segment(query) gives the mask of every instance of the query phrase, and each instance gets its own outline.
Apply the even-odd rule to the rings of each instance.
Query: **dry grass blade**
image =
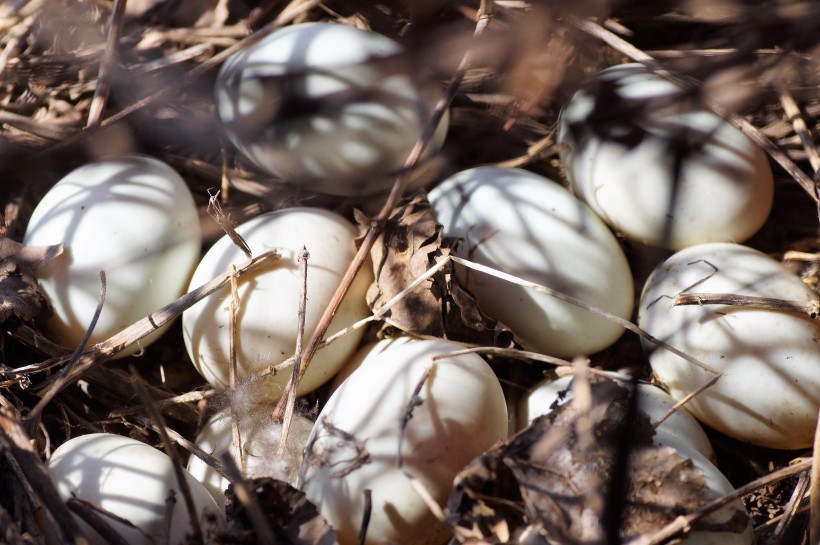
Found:
[[[80,355],[76,364],[65,368],[57,375],[55,381],[47,382],[41,398],[52,398],[67,385],[73,382],[89,369],[108,360],[128,346],[175,319],[185,310],[204,298],[229,284],[231,277],[231,273],[227,273],[182,296],[175,301],[133,324],[124,330]],[[236,270],[237,278],[255,271],[281,257],[275,250],[258,256]]]
[[[238,328],[237,321],[240,308],[240,300],[238,292],[238,284],[236,271],[236,267],[231,263],[230,270],[230,287],[231,295],[229,311],[229,385],[231,392],[235,391],[238,371],[237,352],[236,345],[237,347]],[[239,467],[244,467],[244,462],[241,436],[238,425],[239,419],[233,404],[230,404],[232,445],[234,456]],[[214,199],[213,195],[209,204],[209,209]]]
[[[300,265],[300,283],[299,306],[297,316],[297,334],[292,375],[295,384],[297,385],[303,376],[305,371],[303,345],[306,313],[307,291],[308,262],[310,255],[307,249],[304,245],[298,257]],[[282,432],[277,454],[281,457],[285,451],[295,408],[296,396],[296,388],[287,391],[288,396],[287,403],[282,421]]]
[[[789,122],[793,125],[795,131],[799,137],[808,157],[809,162],[814,172],[820,171],[820,154],[814,143],[814,140],[806,123],[794,98],[790,92],[785,88],[780,88],[780,100]]]
[[[142,379],[133,364],[129,367],[132,375],[132,384],[138,396],[142,402],[151,420],[156,423],[156,428],[161,438],[164,451],[173,462],[174,473],[177,485],[182,494],[191,525],[190,539],[196,544],[204,544],[204,537],[200,523],[200,519],[186,475],[182,462],[178,458],[170,437],[168,433],[168,428],[161,414],[154,404],[152,399],[143,385]]]
[[[28,422],[37,423],[43,410],[53,399],[59,391],[63,389],[68,382],[71,371],[78,364],[80,356],[85,348],[87,343],[95,328],[103,308],[105,302],[106,292],[106,276],[104,271],[100,271],[100,288],[98,302],[90,323],[77,347],[72,354],[67,365],[57,378],[52,387],[44,394],[39,402],[30,412],[27,417]]]
[[[549,287],[525,280],[496,269],[458,257],[452,256],[451,259],[457,263],[469,268],[546,294],[594,313],[634,333],[654,345],[665,349],[708,372],[720,377],[718,372],[699,360],[658,339],[631,322],[588,303]]]

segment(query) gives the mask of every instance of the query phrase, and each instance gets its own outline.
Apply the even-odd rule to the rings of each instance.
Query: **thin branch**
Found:
[[[102,311],[105,302],[107,287],[105,271],[100,271],[99,275],[101,283],[98,298],[98,302],[90,323],[85,333],[80,342],[70,357],[68,364],[58,376],[51,390],[45,394],[27,416],[27,420],[32,423],[37,423],[42,412],[47,405],[60,390],[65,387],[68,382],[68,377],[74,367],[78,365],[82,353],[95,328]]]
[[[551,296],[594,313],[636,334],[650,343],[667,350],[704,370],[718,376],[723,375],[701,361],[658,339],[631,322],[588,303],[554,289],[526,280],[493,268],[451,255],[452,260],[464,266],[509,282],[520,285]]]
[[[231,298],[229,312],[229,388],[231,392],[235,392],[238,371],[237,354],[236,348],[238,333],[237,319],[240,306],[240,301],[238,291],[238,285],[236,269],[233,263],[230,267],[230,278]],[[235,458],[239,467],[244,469],[244,461],[241,440],[241,436],[238,423],[239,419],[233,403],[230,403],[229,408],[231,424],[232,446]],[[215,203],[215,196],[211,196],[211,201]]]
[[[372,492],[369,488],[363,491],[364,499],[364,513],[363,511],[362,521],[357,541],[357,545],[365,545],[367,533],[371,517],[372,507]]]
[[[431,365],[425,368],[421,376],[417,382],[404,410],[399,422],[399,431],[397,445],[397,460],[396,464],[398,468],[403,468],[403,445],[407,426],[412,418],[415,408],[423,404],[424,400],[420,397],[420,393],[429,376],[432,365],[436,365],[436,362],[431,362]]]
[[[90,105],[86,128],[94,127],[99,124],[108,99],[111,84],[118,60],[118,46],[122,32],[127,0],[115,0],[109,26],[108,34],[105,49],[100,64],[96,89]]]
[[[160,412],[154,404],[152,399],[143,385],[142,380],[135,367],[132,363],[129,367],[132,375],[132,385],[143,404],[151,420],[156,423],[156,429],[162,441],[164,451],[173,462],[173,468],[177,485],[182,494],[190,522],[192,533],[190,537],[193,543],[204,544],[204,539],[200,522],[200,518],[181,460],[179,460],[168,433],[168,428]]]
[[[252,252],[249,246],[242,236],[237,232],[234,225],[231,221],[229,216],[225,214],[218,199],[221,191],[217,191],[214,195],[209,192],[209,200],[207,210],[208,214],[211,216],[230,239],[245,255],[249,260],[253,257]]]
[[[814,143],[814,140],[795,100],[786,87],[779,89],[780,99],[782,105],[788,121],[792,124],[795,132],[799,137],[809,160],[810,165],[815,173],[820,171],[820,155],[817,148]]]
[[[297,316],[297,333],[292,377],[297,385],[303,374],[304,357],[303,344],[306,314],[307,286],[308,262],[310,255],[307,249],[304,245],[297,259],[301,263],[300,272],[300,287],[299,306]],[[278,448],[277,454],[280,458],[284,454],[295,408],[296,394],[296,387],[288,390],[287,403],[282,421],[281,437]]]
[[[806,315],[815,320],[820,312],[820,300],[806,302],[763,297],[722,293],[685,293],[675,296],[673,306],[686,305],[716,305],[745,306],[769,310],[784,311]]]
[[[187,293],[176,300],[137,322],[87,351],[81,354],[76,364],[65,368],[51,382],[47,382],[41,397],[41,403],[46,399],[51,399],[67,385],[73,382],[89,369],[110,359],[127,347],[178,317],[184,311],[206,297],[229,284],[231,275],[226,273]],[[271,251],[262,254],[247,262],[236,270],[237,278],[250,274],[262,267],[280,258],[279,252]]]

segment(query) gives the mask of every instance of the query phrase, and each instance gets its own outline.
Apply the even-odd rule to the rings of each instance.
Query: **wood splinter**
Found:
[[[791,312],[808,315],[812,319],[816,319],[820,313],[820,300],[806,302],[754,296],[720,293],[688,293],[675,295],[674,306],[685,305],[703,305],[716,304],[736,306],[745,306],[771,310]]]

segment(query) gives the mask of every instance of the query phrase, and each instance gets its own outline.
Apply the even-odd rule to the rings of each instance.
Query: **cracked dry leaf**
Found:
[[[338,545],[336,533],[302,492],[282,481],[266,477],[248,480],[246,483],[265,518],[266,523],[280,545]],[[234,499],[233,490],[229,488],[228,495],[229,501],[226,507],[229,524],[227,530],[219,541],[224,544],[252,544],[259,543],[259,535],[247,508]]]
[[[646,415],[639,410],[631,424],[629,454],[624,492],[620,506],[609,505],[607,499],[618,464],[629,407],[629,391],[611,380],[592,384],[592,404],[587,411],[574,400],[539,418],[511,439],[472,461],[457,478],[448,506],[449,518],[456,527],[455,535],[463,542],[470,538],[496,543],[604,544],[606,532],[602,522],[613,507],[620,513],[620,537],[625,541],[641,535],[650,535],[679,516],[695,511],[722,495],[707,486],[704,475],[692,462],[670,447],[660,447],[652,443],[653,430]],[[748,526],[748,515],[736,504],[731,504],[692,523],[693,531],[743,532]],[[503,540],[495,524],[500,517],[508,522],[509,540]]]
[[[56,245],[44,247],[29,247],[6,237],[0,237],[0,325],[15,317],[23,321],[31,321],[42,313],[51,311],[47,299],[40,289],[34,275],[36,271],[63,254],[63,245]]]
[[[404,289],[436,263],[436,257],[440,256],[441,230],[424,195],[418,193],[396,206],[370,252],[374,270],[374,281],[367,293],[367,304],[375,311]],[[405,331],[442,337],[444,330],[441,297],[441,282],[439,276],[418,286],[392,307],[384,317],[387,323]]]
[[[367,294],[368,304],[373,312],[404,290],[450,252],[450,249],[442,246],[441,228],[424,193],[420,192],[407,198],[395,208],[370,253],[374,271],[374,281]],[[441,337],[467,342],[510,347],[513,335],[507,328],[484,314],[471,294],[459,285],[449,263],[428,281],[424,282],[403,296],[383,317],[388,325],[413,334]],[[363,214],[357,213],[357,221],[364,228],[370,221]]]

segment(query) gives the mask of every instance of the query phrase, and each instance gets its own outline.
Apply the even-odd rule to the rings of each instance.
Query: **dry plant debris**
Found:
[[[672,448],[652,444],[653,428],[644,412],[631,413],[629,390],[610,380],[595,382],[591,388],[591,401],[588,407],[573,400],[557,408],[553,413],[538,418],[528,427],[509,440],[476,459],[458,476],[449,504],[449,517],[456,527],[454,533],[461,542],[478,539],[491,543],[532,542],[571,544],[607,543],[612,537],[612,517],[619,521],[619,539],[627,541],[642,535],[651,535],[681,515],[693,512],[719,497],[707,485],[701,472]],[[732,505],[692,523],[692,530],[742,532],[748,523],[747,514]],[[624,453],[627,458],[623,484],[616,482]],[[621,487],[622,495],[611,494]]]
[[[776,200],[771,218],[749,244],[780,258],[816,290],[820,276],[817,200],[818,142],[820,127],[820,5],[806,0],[789,2],[672,0],[664,3],[589,1],[567,3],[532,0],[477,1],[251,0],[5,0],[0,3],[0,247],[0,421],[0,542],[42,543],[34,514],[43,504],[72,529],[48,484],[38,477],[44,459],[66,438],[90,431],[113,431],[159,445],[158,423],[136,396],[130,380],[138,380],[166,421],[168,436],[184,447],[217,391],[207,390],[186,359],[179,332],[171,332],[139,358],[141,380],[131,376],[125,364],[106,361],[141,331],[137,323],[129,335],[80,356],[79,365],[70,367],[70,352],[52,343],[42,321],[49,310],[32,273],[60,256],[61,248],[25,248],[19,242],[34,204],[62,175],[83,162],[106,154],[139,151],[165,159],[182,173],[198,201],[208,244],[221,232],[206,216],[211,194],[220,189],[220,204],[233,222],[294,203],[331,208],[353,218],[357,208],[366,227],[374,217],[372,204],[313,195],[254,172],[224,141],[212,106],[213,69],[261,29],[325,19],[377,31],[407,44],[416,62],[429,66],[444,85],[452,81],[467,50],[472,55],[452,93],[449,137],[439,160],[439,177],[480,163],[519,166],[563,180],[553,136],[559,108],[584,78],[609,65],[634,59],[702,81],[694,98],[719,108],[764,146],[776,165]],[[585,413],[569,408],[530,427],[473,462],[461,475],[447,513],[461,541],[522,542],[547,533],[564,544],[605,536],[607,528],[577,515],[581,504],[605,519],[611,469],[616,468],[625,408],[623,391],[596,385],[596,403]],[[760,542],[772,545],[799,543],[807,532],[809,454],[753,449],[713,434],[722,468],[743,491]],[[637,416],[622,508],[626,522],[621,536],[645,535],[680,513],[699,509],[707,499],[692,468],[668,450],[648,446],[651,429]],[[390,207],[369,251],[377,276],[368,301],[375,310],[449,253],[421,193]],[[484,346],[510,346],[503,326],[487,318],[457,282],[449,265],[402,300],[369,332],[372,338],[389,326],[421,334],[454,338]],[[271,514],[266,524],[282,543],[331,544],[336,538],[297,493],[276,482],[249,482],[250,503],[232,507],[231,524],[220,539],[224,543],[253,543],[258,537],[258,521],[245,512],[261,507]],[[512,399],[548,369],[546,365],[492,357]],[[601,368],[646,364],[633,339],[592,357]],[[639,282],[658,257],[646,248],[624,243]],[[737,523],[736,513],[727,507],[695,523],[726,528]],[[639,483],[669,480],[684,475],[688,486],[665,488],[662,497],[647,496],[653,489]],[[590,418],[601,432],[592,440],[577,433],[577,419]],[[583,479],[586,486],[568,491],[565,478],[546,478],[570,473]],[[639,508],[641,502],[665,505],[655,521]],[[322,401],[319,393],[304,403],[314,406]],[[560,507],[562,517],[547,516]],[[546,474],[535,463],[551,467]]]

